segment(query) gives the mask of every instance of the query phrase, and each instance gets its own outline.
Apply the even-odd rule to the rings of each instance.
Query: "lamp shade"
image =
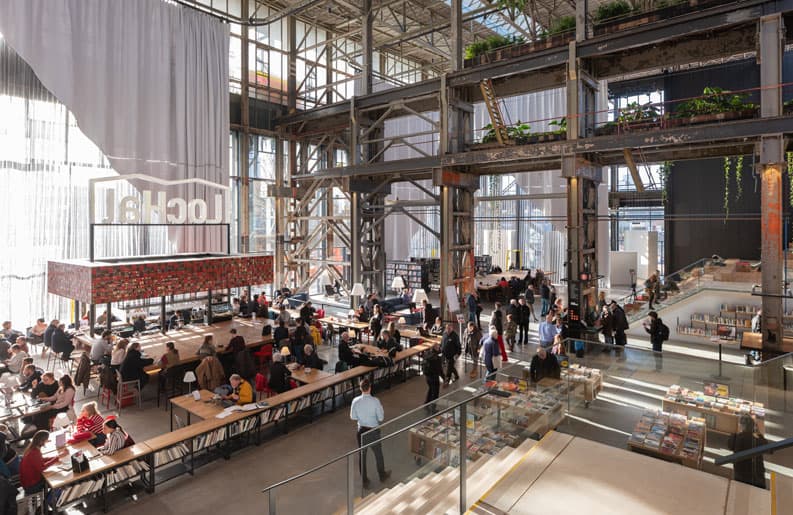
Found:
[[[425,300],[428,300],[428,297],[424,289],[416,289],[413,296],[413,302],[417,304],[420,303]]]
[[[397,275],[398,276],[394,276],[391,286],[393,290],[400,290],[402,289],[406,286],[402,277]]]
[[[406,324],[406,319],[404,317],[400,317],[398,320],[398,322],[401,326],[402,325]]]
[[[283,346],[280,351],[280,354],[283,356],[290,356],[291,354],[289,347],[285,346]]]
[[[184,376],[183,381],[183,382],[188,383],[196,382],[197,378],[195,374],[194,371],[187,371]]]
[[[361,296],[365,295],[365,290],[362,284],[360,283],[355,283],[351,291],[351,295],[357,296]]]

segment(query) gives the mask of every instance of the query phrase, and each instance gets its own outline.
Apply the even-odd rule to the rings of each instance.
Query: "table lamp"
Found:
[[[350,293],[353,296],[363,296],[365,295],[365,291],[364,286],[360,283],[354,283],[353,287]]]
[[[183,380],[183,382],[188,383],[188,396],[192,391],[192,383],[196,381],[197,379],[195,374],[194,371],[190,370],[185,373]]]
[[[406,287],[403,278],[400,276],[396,275],[393,279],[391,286],[393,291],[399,292]]]
[[[417,305],[421,303],[425,300],[429,300],[427,295],[424,289],[416,289],[413,296],[413,302]]]
[[[398,324],[403,325],[407,324],[406,323],[406,319],[403,317],[399,317],[398,322]]]
[[[280,349],[280,353],[282,357],[286,357],[291,355],[291,352],[288,346],[284,346]]]

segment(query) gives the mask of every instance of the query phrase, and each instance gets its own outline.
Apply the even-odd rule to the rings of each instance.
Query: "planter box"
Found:
[[[464,61],[464,67],[468,68],[500,61],[525,55],[555,47],[565,45],[575,38],[575,31],[569,31],[564,33],[555,35],[541,40],[502,48],[485,53]]]
[[[733,1],[717,0],[690,0],[689,2],[685,2],[654,10],[634,14],[630,14],[617,18],[595,23],[593,29],[594,35],[600,35],[609,34],[629,29],[650,23],[671,18],[689,13],[696,10],[700,10],[704,7],[724,3],[730,3]]]
[[[739,111],[733,111],[721,113],[697,115],[692,117],[680,118],[668,118],[667,125],[671,127],[679,126],[721,122],[742,119],[747,119],[756,117],[757,113],[757,109],[746,109]]]
[[[639,132],[661,128],[665,125],[663,120],[658,120],[656,121],[641,121],[625,123],[619,123],[601,126],[595,129],[595,136],[603,136],[631,132]]]

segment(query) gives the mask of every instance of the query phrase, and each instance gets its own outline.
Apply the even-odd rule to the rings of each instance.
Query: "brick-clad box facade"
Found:
[[[273,282],[273,256],[257,255],[236,255],[230,256],[190,257],[145,261],[132,261],[116,263],[80,261],[48,261],[48,292],[89,304],[100,304],[214,290],[251,285],[268,284]]]

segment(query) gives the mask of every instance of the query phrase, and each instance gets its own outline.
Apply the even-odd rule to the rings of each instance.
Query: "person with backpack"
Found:
[[[645,330],[650,336],[653,351],[655,354],[656,370],[660,370],[662,362],[661,363],[662,343],[669,338],[669,329],[655,311],[650,311],[648,314],[648,318],[643,324]]]
[[[428,390],[425,399],[425,405],[439,398],[440,386],[440,379],[443,374],[441,352],[440,344],[436,342],[425,357],[422,366],[422,371],[424,375],[428,386]]]
[[[625,332],[629,327],[626,315],[622,307],[619,306],[616,301],[612,300],[610,304],[610,309],[613,319],[614,341],[615,345],[620,346],[625,346],[627,343],[627,338]]]
[[[456,359],[462,352],[459,335],[454,330],[454,325],[450,323],[446,325],[446,330],[442,338],[441,347],[446,367],[445,384],[453,383],[452,376],[454,376],[454,381],[459,380],[459,375],[456,369]]]

